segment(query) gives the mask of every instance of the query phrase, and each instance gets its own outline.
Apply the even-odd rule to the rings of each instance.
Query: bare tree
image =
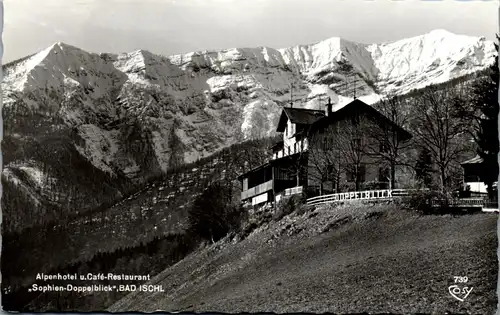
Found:
[[[342,165],[343,165],[340,152],[338,149],[329,148],[321,144],[328,142],[330,136],[326,134],[317,134],[311,138],[311,143],[315,143],[309,148],[309,161],[308,176],[313,180],[320,183],[320,195],[322,195],[324,191],[324,183],[330,181],[332,182],[332,186],[336,191],[340,191],[340,179],[342,171]]]
[[[330,125],[320,132],[313,135],[310,142],[309,156],[312,173],[322,181],[323,179],[336,181],[337,189],[339,188],[340,179],[343,172],[355,182],[355,189],[359,190],[361,184],[364,178],[364,166],[370,161],[366,149],[369,140],[367,127],[372,123],[369,119],[361,115],[357,115],[351,119],[340,121]]]
[[[413,110],[414,108],[413,132],[417,143],[420,147],[425,148],[430,152],[432,159],[438,168],[440,181],[439,186],[442,192],[449,188],[452,171],[457,165],[463,154],[470,151],[470,146],[467,140],[466,134],[470,123],[456,114],[456,102],[460,101],[455,90],[448,87],[440,89],[432,87],[424,91],[414,99]]]
[[[355,190],[358,191],[363,180],[364,174],[363,166],[368,162],[368,155],[366,151],[366,148],[369,142],[368,132],[367,128],[372,122],[363,116],[364,117],[356,117],[353,122],[343,121],[338,124],[337,131],[332,138],[334,146],[335,146],[340,150],[341,160],[341,166],[346,172],[349,177],[349,173],[355,183]]]
[[[240,153],[238,157],[239,162],[238,164],[242,165],[242,171],[246,172],[268,161],[270,157],[269,148],[272,144],[273,140],[267,137],[256,140],[252,140],[246,143],[242,147]]]

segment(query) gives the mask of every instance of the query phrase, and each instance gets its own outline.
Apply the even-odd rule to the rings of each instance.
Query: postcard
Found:
[[[349,314],[494,314],[497,310],[498,259],[497,255],[499,119],[498,3],[494,1],[356,0],[45,0],[3,0],[3,7],[1,188],[2,232],[1,271],[2,309],[11,312],[322,313]]]

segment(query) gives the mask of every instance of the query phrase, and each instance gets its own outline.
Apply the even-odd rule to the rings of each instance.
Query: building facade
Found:
[[[479,156],[475,157],[461,163],[463,170],[463,183],[465,190],[470,192],[474,194],[480,194],[485,195],[488,193],[487,189],[487,185],[481,180],[480,175],[484,171],[485,167],[483,163],[483,159]],[[493,185],[495,191],[497,188],[497,181]]]
[[[401,127],[394,124],[387,118],[372,107],[357,99],[342,107],[334,110],[330,101],[325,105],[324,110],[315,110],[289,107],[283,108],[276,131],[283,135],[283,140],[271,147],[272,157],[268,162],[238,177],[242,184],[241,202],[254,205],[278,201],[285,196],[307,191],[310,196],[314,195],[340,192],[355,191],[369,184],[385,189],[390,183],[391,168],[379,160],[380,153],[387,149],[384,144],[386,140],[373,136],[380,135],[376,130],[391,130],[398,141],[407,141],[412,136]]]

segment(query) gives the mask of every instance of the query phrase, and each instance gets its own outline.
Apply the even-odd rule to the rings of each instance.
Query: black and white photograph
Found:
[[[493,314],[497,313],[498,252],[499,102],[499,2],[483,0],[3,0],[2,63],[1,280],[1,303],[4,311],[19,312],[320,313],[351,314]]]

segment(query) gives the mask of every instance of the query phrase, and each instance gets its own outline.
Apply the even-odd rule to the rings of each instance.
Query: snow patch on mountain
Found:
[[[20,170],[27,174],[33,181],[37,186],[42,187],[44,182],[44,176],[43,172],[39,169],[35,167],[31,166],[20,166],[19,169]]]
[[[246,138],[259,138],[271,136],[274,128],[279,117],[281,107],[271,100],[258,100],[251,102],[245,106],[243,114],[243,122],[241,126],[242,131]]]
[[[439,84],[460,76],[472,73],[492,64],[496,55],[496,51],[492,42],[487,41],[484,37],[473,37],[462,35],[457,35],[444,30],[435,30],[427,34],[390,43],[369,45],[366,49],[370,52],[375,65],[378,70],[378,86],[383,92],[401,94],[415,88],[421,88],[431,84]]]
[[[14,185],[18,189],[20,194],[26,196],[29,201],[34,207],[38,207],[41,203],[34,189],[26,182],[22,179],[18,177],[11,167],[7,167],[2,169],[2,174],[9,183]],[[23,171],[27,171],[26,167]],[[35,175],[36,176],[39,174]]]
[[[279,49],[288,64],[299,69],[305,76],[312,76],[324,71],[329,71],[338,69],[343,63],[347,63],[368,79],[376,80],[377,70],[372,61],[370,54],[365,48],[366,45],[345,40],[337,37],[334,37],[312,45],[301,45],[289,48]]]
[[[420,36],[381,44],[362,44],[335,37],[313,44],[277,49],[267,47],[226,49],[218,51],[202,51],[170,56],[160,56],[144,50],[118,54],[90,53],[63,43],[57,43],[30,57],[5,67],[3,84],[6,107],[20,99],[31,108],[53,107],[58,110],[66,124],[77,129],[82,141],[76,145],[79,151],[101,170],[112,173],[119,168],[131,176],[139,173],[140,164],[124,147],[129,145],[145,149],[128,138],[135,135],[127,126],[132,118],[136,121],[137,137],[149,140],[153,153],[151,157],[162,171],[168,168],[175,150],[180,150],[185,162],[193,161],[241,140],[273,134],[282,108],[291,102],[298,107],[322,109],[329,97],[337,110],[356,97],[370,104],[386,94],[403,94],[415,89],[442,82],[481,70],[493,63],[496,53],[493,43],[482,38],[456,35],[440,29]]]

